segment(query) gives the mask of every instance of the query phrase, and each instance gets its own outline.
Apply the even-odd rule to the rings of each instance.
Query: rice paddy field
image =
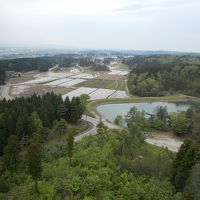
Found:
[[[103,99],[110,97],[109,96],[115,92],[115,90],[105,89],[99,89],[97,90],[96,90],[89,95],[90,96],[90,100]]]
[[[67,88],[71,87],[75,85],[83,82],[87,80],[81,79],[71,79],[73,80],[69,81],[59,84],[59,86],[67,87]]]
[[[25,82],[19,84],[21,84],[25,85],[26,84],[36,84],[48,82],[58,79],[59,78],[53,77],[42,77],[44,78],[39,78]]]
[[[85,87],[81,87],[79,88],[74,90],[64,95],[62,95],[63,100],[65,100],[65,99],[68,95],[69,99],[72,99],[74,97],[80,96],[80,95],[84,94],[88,94],[90,98],[90,100],[102,99],[107,98],[111,95],[116,92],[115,90],[105,89],[91,88]]]
[[[116,90],[118,91],[115,91],[111,96],[110,94],[109,98],[128,98],[129,97],[126,93],[126,91]]]
[[[30,75],[28,73],[23,75],[24,76],[18,79],[22,81],[12,82],[11,87],[10,94],[13,96],[29,96],[35,93],[40,95],[46,92],[54,92],[57,94],[61,94],[64,100],[68,96],[71,100],[75,96],[79,96],[82,94],[87,94],[90,96],[90,100],[109,98],[127,98],[126,91],[126,77],[127,71],[118,71],[117,66],[111,67],[111,72],[107,73],[97,73],[86,71],[88,72],[81,71],[76,68],[67,69],[67,71],[63,71],[55,72],[52,71],[40,73],[36,72]]]
[[[61,78],[63,79],[59,79],[45,84],[46,85],[52,86],[56,86],[69,81],[72,81],[74,79],[65,78]]]
[[[113,70],[107,74],[114,75],[124,75],[122,76],[127,75],[130,73],[128,71],[124,71]]]
[[[80,96],[80,95],[84,94],[88,94],[88,95],[98,89],[96,88],[89,88],[85,87],[81,87],[79,88],[74,90],[62,96],[63,100],[68,96],[70,100],[71,99],[74,97]]]
[[[93,80],[89,80],[84,82],[80,84],[74,85],[77,87],[90,87],[99,88],[115,90],[126,90],[126,82],[123,80],[112,80],[96,79],[91,79]]]

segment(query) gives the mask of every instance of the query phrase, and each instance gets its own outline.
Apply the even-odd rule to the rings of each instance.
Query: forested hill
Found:
[[[4,70],[5,71],[19,71],[17,72],[37,70],[42,71],[48,71],[48,69],[56,65],[58,65],[60,67],[70,67],[74,66],[78,64],[81,66],[85,67],[89,67],[95,65],[95,63],[92,59],[91,57],[82,57],[81,55],[67,54],[61,55],[63,54],[59,55],[58,55],[50,57],[45,56],[45,57],[24,58],[0,60],[0,69]]]
[[[20,98],[16,98],[10,101],[5,99],[0,101],[0,156],[2,153],[2,151],[7,142],[10,135],[17,135],[19,139],[27,139],[31,137],[33,133],[37,131],[37,127],[41,127],[50,128],[52,127],[55,120],[64,119],[68,122],[73,124],[77,122],[81,118],[84,111],[84,107],[79,97],[74,98],[70,101],[68,97],[63,102],[61,95],[56,95],[53,93],[47,93],[42,96],[33,95],[27,98],[22,97]]]
[[[6,71],[28,71],[35,70],[46,71],[51,67],[52,67],[55,61],[51,58],[49,57],[39,57],[37,58],[21,58],[5,60],[0,60],[0,68],[5,70]]]
[[[138,70],[151,72],[151,69],[157,69],[158,71],[167,70],[171,70],[169,69],[177,65],[183,67],[190,65],[200,66],[200,57],[193,56],[189,55],[152,55],[148,56],[146,55],[144,56],[137,56],[123,59],[123,63],[128,65],[131,68],[135,68]]]
[[[189,95],[196,96],[200,96],[200,58],[198,57],[187,55],[182,56],[172,55],[154,55],[152,56],[136,56],[133,58],[128,58],[123,60],[123,63],[128,65],[129,67],[133,69],[129,77],[128,86],[131,93],[141,96],[159,96],[163,95],[166,91],[183,93]]]

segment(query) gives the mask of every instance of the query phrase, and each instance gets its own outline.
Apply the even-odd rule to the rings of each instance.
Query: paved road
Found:
[[[2,86],[0,93],[0,97],[3,99],[4,98],[8,100],[13,98],[9,95],[10,85],[10,83],[6,83],[8,84]]]
[[[82,116],[82,120],[87,122],[88,124],[89,122],[89,128],[85,131],[75,136],[75,141],[80,141],[83,137],[91,135],[96,135],[97,133],[97,129],[96,127],[99,122],[97,119],[84,115]]]
[[[89,116],[85,115],[83,115],[82,118],[82,120],[87,122],[88,124],[89,122],[89,128],[85,131],[75,136],[75,141],[80,141],[83,137],[91,135],[95,135],[97,134],[97,130],[96,126],[99,124],[100,120],[99,116],[95,116],[98,118],[93,118]],[[104,124],[104,125],[108,126],[109,129],[121,129],[121,127],[114,125],[108,122],[104,119],[102,119],[102,121]]]

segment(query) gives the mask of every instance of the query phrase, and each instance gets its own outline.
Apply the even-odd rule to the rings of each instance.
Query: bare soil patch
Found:
[[[11,84],[16,84],[28,81],[35,79],[34,76],[39,72],[33,71],[30,73],[28,72],[21,75],[23,76],[20,77],[10,78],[9,81]]]
[[[29,86],[31,87],[26,90],[25,88],[24,91],[17,96],[23,97],[21,96],[26,97],[33,95],[34,93],[38,95],[43,95],[45,93],[49,92],[53,92],[58,95],[60,94],[62,95],[67,93],[75,89],[71,88],[59,87],[54,87],[43,85],[31,85]]]

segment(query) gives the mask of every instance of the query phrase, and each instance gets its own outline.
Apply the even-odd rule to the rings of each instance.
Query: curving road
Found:
[[[98,118],[94,118],[86,115],[83,115],[82,118],[82,120],[87,122],[89,124],[89,128],[83,132],[82,132],[75,136],[75,141],[80,141],[83,137],[91,135],[95,135],[97,134],[97,130],[96,126],[98,125],[100,121],[100,117],[99,116],[95,116]],[[111,129],[122,129],[121,127],[114,125],[108,122],[104,119],[102,119],[102,122]]]

